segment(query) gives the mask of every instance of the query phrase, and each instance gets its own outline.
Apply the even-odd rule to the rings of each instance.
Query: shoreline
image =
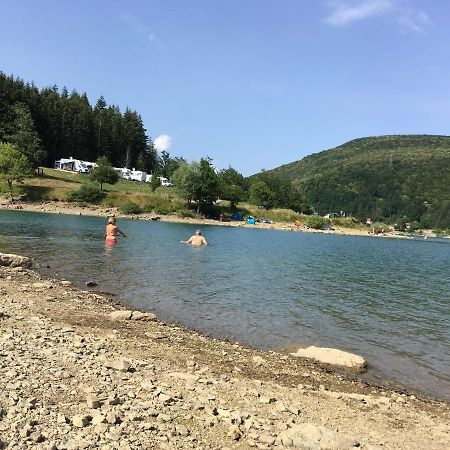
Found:
[[[378,448],[407,449],[445,449],[450,437],[450,404],[424,395],[415,395],[367,382],[323,364],[280,353],[258,351],[233,342],[213,338],[181,326],[157,321],[152,314],[137,320],[111,318],[114,314],[123,315],[124,309],[116,300],[73,286],[71,282],[46,277],[31,269],[0,267],[0,292],[2,300],[0,311],[0,351],[3,357],[0,363],[6,376],[0,379],[0,405],[7,411],[0,423],[0,441],[18,444],[54,443],[53,448],[86,448],[84,444],[114,449],[117,441],[131,448],[295,448],[296,438],[305,441],[326,431],[334,442],[347,442],[342,448],[351,448],[356,441],[362,449],[373,450]],[[22,419],[25,429],[11,425]],[[315,444],[320,448],[320,438]]]
[[[90,205],[88,206],[77,206],[71,203],[65,202],[52,202],[29,203],[28,202],[4,203],[0,205],[0,210],[39,212],[83,216],[106,217],[114,214],[118,219],[141,220],[157,220],[163,222],[175,223],[229,227],[239,227],[249,229],[259,229],[296,232],[351,236],[359,236],[383,238],[410,239],[409,234],[405,234],[393,232],[374,235],[368,233],[366,229],[348,228],[336,227],[332,230],[318,230],[310,228],[304,228],[297,229],[294,223],[286,222],[279,222],[270,224],[264,223],[258,223],[255,225],[249,225],[242,221],[221,222],[220,220],[208,219],[182,218],[173,214],[167,215],[159,215],[150,213],[134,214],[129,215],[120,213],[119,208]],[[424,235],[428,237],[433,234],[429,229]]]

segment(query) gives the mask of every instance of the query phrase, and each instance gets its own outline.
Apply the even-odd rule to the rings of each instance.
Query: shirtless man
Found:
[[[180,241],[183,243],[189,244],[195,246],[208,245],[207,241],[206,240],[202,235],[200,230],[196,230],[195,234],[188,240],[186,241]]]

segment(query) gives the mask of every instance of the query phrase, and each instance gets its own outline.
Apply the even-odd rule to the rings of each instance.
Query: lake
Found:
[[[99,290],[115,293],[130,306],[155,312],[163,320],[174,321],[221,338],[225,337],[261,349],[275,349],[293,344],[327,346],[360,354],[368,360],[372,372],[441,398],[450,398],[450,241],[441,239],[411,240],[345,236],[227,227],[203,226],[203,233],[212,246],[195,248],[179,243],[195,232],[195,225],[120,219],[118,224],[129,237],[112,247],[106,247],[103,239],[106,220],[102,218],[10,211],[0,211],[0,251],[32,256],[42,264],[50,266],[54,273],[83,287],[87,280],[95,280]]]

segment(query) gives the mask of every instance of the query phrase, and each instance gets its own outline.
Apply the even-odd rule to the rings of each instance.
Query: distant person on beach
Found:
[[[192,236],[186,241],[181,241],[182,243],[189,244],[195,246],[209,245],[208,244],[206,240],[202,235],[201,231],[198,229],[193,236]]]
[[[117,241],[117,235],[120,234],[124,237],[127,237],[124,232],[118,228],[120,227],[116,226],[116,221],[115,217],[111,217],[108,219],[108,223],[106,226],[106,234],[105,239],[107,243],[116,243]]]

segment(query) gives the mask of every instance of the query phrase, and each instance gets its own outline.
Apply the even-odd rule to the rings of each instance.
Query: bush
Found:
[[[154,210],[154,211],[156,214],[165,215],[172,213],[173,211],[163,207],[156,207]]]
[[[373,233],[374,234],[379,234],[384,233],[388,231],[390,231],[389,228],[389,226],[381,222],[376,222],[372,225],[371,230]]]
[[[339,226],[347,228],[355,228],[362,227],[363,225],[359,220],[353,217],[336,217],[338,218],[333,218],[331,221],[333,225]]]
[[[179,216],[183,218],[193,218],[195,217],[195,213],[192,211],[184,209],[180,210],[177,210],[176,213]]]
[[[119,209],[122,213],[127,214],[138,214],[142,213],[142,208],[138,205],[135,203],[131,201],[127,201],[119,206]]]
[[[323,230],[330,226],[330,220],[321,216],[317,215],[310,215],[308,216],[304,216],[303,219],[303,224],[308,227],[314,229]]]
[[[82,185],[77,191],[72,191],[67,194],[67,199],[71,202],[75,202],[96,203],[100,201],[105,197],[105,193],[101,191],[99,185],[91,183],[87,183]]]

